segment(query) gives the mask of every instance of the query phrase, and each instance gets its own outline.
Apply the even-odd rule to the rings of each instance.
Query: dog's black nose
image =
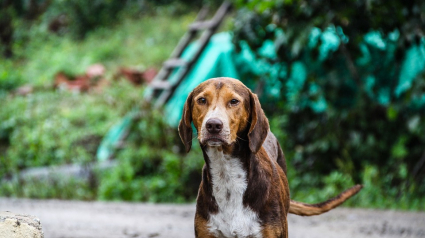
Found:
[[[206,127],[209,133],[210,132],[212,134],[217,134],[222,130],[223,126],[223,124],[221,120],[214,118],[210,119],[206,122]]]

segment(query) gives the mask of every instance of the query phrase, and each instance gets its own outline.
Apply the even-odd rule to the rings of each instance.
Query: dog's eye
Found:
[[[198,99],[197,102],[202,105],[205,104],[206,104],[207,100],[204,98],[202,97]]]
[[[236,99],[232,99],[230,102],[231,105],[237,105],[239,102],[240,101]]]

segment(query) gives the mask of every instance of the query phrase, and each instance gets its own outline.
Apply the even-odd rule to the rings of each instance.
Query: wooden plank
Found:
[[[173,58],[175,59],[170,59],[166,61],[163,63],[163,67],[169,68],[173,68],[187,66],[188,64],[189,63],[185,60],[180,58]]]
[[[157,89],[168,89],[172,88],[173,85],[170,82],[166,81],[156,81],[151,83],[148,85],[152,88]]]
[[[220,7],[216,13],[211,21],[215,24],[211,26],[211,27],[202,34],[199,43],[199,47],[192,59],[188,63],[187,67],[183,68],[179,70],[179,74],[175,83],[171,89],[162,92],[154,106],[162,106],[170,99],[174,92],[177,87],[181,82],[187,75],[192,67],[196,62],[204,50],[213,34],[214,34],[221,24],[225,16],[231,9],[232,5],[226,1]]]
[[[181,38],[178,44],[171,54],[170,58],[180,58],[184,50],[197,34],[197,31],[189,31]],[[170,75],[174,68],[170,67],[162,67],[161,69],[153,80],[153,82],[157,82],[157,81],[161,82],[167,79]],[[203,7],[198,14],[195,20],[196,21],[203,21],[206,17],[209,11],[208,7]],[[158,96],[160,92],[159,91],[158,89],[153,89],[152,93],[147,98],[146,96],[145,100],[150,101],[154,98]]]
[[[208,20],[208,21],[195,22],[190,25],[189,28],[191,30],[203,30],[208,29],[215,26],[217,24],[216,22],[212,20]]]

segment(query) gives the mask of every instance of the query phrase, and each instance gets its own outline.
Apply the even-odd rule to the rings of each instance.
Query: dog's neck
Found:
[[[209,181],[203,181],[208,188],[207,190],[211,191],[211,198],[215,201],[214,205],[218,208],[216,212],[210,214],[209,225],[211,233],[220,237],[257,237],[261,229],[255,212],[248,208],[244,202],[245,198],[245,193],[249,187],[248,176],[249,178],[248,160],[241,158],[251,158],[246,156],[245,153],[251,153],[247,144],[239,142],[234,144],[232,148],[212,147],[207,146],[203,148],[207,167],[206,171]]]
[[[245,174],[245,178],[250,178],[251,169],[250,169],[252,161],[250,160],[255,157],[252,153],[249,148],[248,140],[244,140],[243,138],[239,138],[235,143],[228,147],[211,147],[206,145],[202,146],[203,154],[205,162],[205,168],[203,171],[203,183],[207,192],[211,196],[215,196],[214,192],[213,185],[219,183],[223,177],[229,180],[239,179],[238,176],[233,176],[237,172],[242,172]],[[228,176],[230,173],[232,176]]]

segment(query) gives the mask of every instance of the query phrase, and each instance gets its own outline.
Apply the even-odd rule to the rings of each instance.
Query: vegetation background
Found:
[[[40,198],[122,200],[160,202],[187,202],[194,201],[201,176],[202,154],[196,145],[191,154],[185,154],[176,129],[168,126],[161,110],[155,110],[142,101],[143,87],[135,87],[128,82],[111,80],[120,66],[133,67],[143,70],[152,67],[158,68],[169,55],[204,3],[216,8],[222,1],[155,0],[98,0],[94,1],[48,0],[1,0],[0,5],[0,175],[0,196]],[[418,210],[425,210],[425,107],[420,101],[425,96],[425,75],[420,73],[407,90],[395,94],[405,53],[410,47],[425,45],[423,34],[425,27],[425,4],[421,1],[304,1],[298,0],[266,1],[252,0],[248,1],[235,1],[235,11],[223,28],[233,33],[235,48],[246,45],[264,62],[284,68],[288,73],[277,77],[280,83],[279,94],[274,98],[262,97],[262,103],[269,118],[272,130],[277,136],[284,149],[288,163],[288,174],[292,198],[306,202],[319,202],[357,183],[365,184],[364,190],[353,199],[347,202],[348,206]],[[134,107],[140,108],[144,116],[136,119],[126,144],[116,153],[116,166],[106,169],[97,168],[89,177],[69,177],[58,174],[47,177],[21,176],[28,168],[72,164],[89,165],[96,161],[95,152],[102,138],[114,123]],[[82,74],[91,64],[105,64],[110,85],[101,92],[75,93],[53,89],[53,78],[58,71],[73,75]],[[311,32],[317,29],[324,31],[330,27],[337,31],[343,43],[324,60],[319,60],[320,46],[307,47]],[[361,64],[362,43],[369,32],[376,32],[394,49],[387,58],[388,51],[377,51],[373,64]],[[314,63],[297,97],[291,97],[291,87],[287,84],[290,72],[307,59]],[[271,72],[254,75],[248,73],[243,77],[252,84],[264,84]],[[277,57],[269,58],[261,54],[261,48],[266,40],[274,43]],[[375,99],[379,91],[385,85],[389,87],[389,100],[383,102]],[[326,109],[317,113],[311,105],[323,98],[328,102]],[[16,89],[24,85],[31,85],[34,91],[24,97],[16,93]],[[376,76],[375,84],[369,85],[371,75]]]

